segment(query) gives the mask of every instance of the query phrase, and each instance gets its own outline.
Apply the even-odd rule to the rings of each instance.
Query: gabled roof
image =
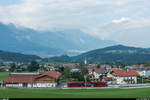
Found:
[[[33,83],[34,82],[34,78],[38,76],[38,75],[24,74],[10,74],[7,78],[7,79],[3,81],[6,83],[21,83],[19,82],[24,83]]]
[[[51,71],[45,72],[35,78],[38,78],[46,75],[54,78],[57,79],[61,76],[61,73],[59,72],[57,72],[53,70],[54,71]]]
[[[91,72],[95,72],[100,74],[104,73],[101,68],[88,68],[88,71]]]
[[[139,76],[139,73],[135,70],[123,70],[117,69],[113,69],[114,74],[117,76]]]
[[[54,71],[47,71],[49,72],[44,72],[44,73],[40,75],[38,74],[10,74],[7,78],[7,79],[3,81],[6,83],[32,83],[36,80],[35,79],[46,75],[54,78],[57,79],[61,76],[61,73]]]

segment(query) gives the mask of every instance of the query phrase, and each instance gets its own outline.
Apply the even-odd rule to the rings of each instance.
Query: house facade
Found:
[[[6,87],[16,87],[20,88],[18,87],[29,88],[42,88],[40,87],[44,88],[55,87],[59,84],[59,79],[61,75],[61,73],[54,71],[48,71],[50,72],[45,72],[41,74],[19,74],[13,73],[15,74],[10,74],[6,80],[4,80],[4,83]]]
[[[138,72],[140,76],[149,77],[150,77],[150,70],[139,70],[141,71],[136,71]]]
[[[135,70],[122,70],[118,68],[114,68],[116,69],[112,69],[107,75],[107,77],[110,77],[108,78],[112,77],[114,80],[114,82],[112,83],[117,84],[133,84],[137,83],[137,76],[139,76],[139,73]]]
[[[90,79],[99,79],[102,74],[101,70],[99,69],[101,68],[88,68],[88,71]]]

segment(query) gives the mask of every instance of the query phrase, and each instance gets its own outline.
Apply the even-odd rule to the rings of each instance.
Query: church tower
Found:
[[[84,63],[86,66],[87,62],[86,57]]]

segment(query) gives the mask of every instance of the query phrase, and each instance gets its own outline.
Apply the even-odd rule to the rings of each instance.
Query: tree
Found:
[[[100,65],[99,64],[95,67],[100,68]]]
[[[66,78],[70,78],[71,74],[70,69],[69,67],[65,67],[64,70],[64,77]]]
[[[11,66],[10,71],[13,72],[14,72],[16,68],[16,64],[14,63],[13,63],[9,66]]]
[[[63,71],[64,73],[64,67],[58,67],[58,71],[62,73]]]
[[[78,80],[79,81],[85,81],[83,74],[80,72],[72,72],[71,75],[71,77]],[[88,77],[86,78],[87,82],[90,82],[90,79]]]
[[[82,66],[81,67],[81,73],[83,76],[88,74],[88,71],[86,67]]]
[[[28,71],[30,72],[37,71],[39,68],[39,64],[35,61],[33,59],[33,62],[32,60],[28,66]]]

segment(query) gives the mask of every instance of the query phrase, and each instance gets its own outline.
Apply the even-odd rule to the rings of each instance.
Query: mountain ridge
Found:
[[[121,45],[113,45],[115,46],[105,47],[107,48],[98,49],[86,52],[87,53],[83,53],[79,55],[71,57],[68,57],[69,61],[74,62],[84,62],[85,58],[86,58],[88,62],[95,63],[106,62],[110,62],[117,61],[127,63],[137,63],[150,62],[150,52],[149,48],[132,47]],[[49,60],[56,61],[61,61],[61,55],[59,59],[59,57],[53,57],[49,58]],[[63,58],[62,61],[64,61]]]
[[[93,37],[88,34],[76,29],[67,29],[59,31],[59,29],[57,29],[54,31],[38,31],[28,28],[17,26],[11,23],[12,24],[6,24],[0,23],[0,35],[1,33],[0,40],[0,49],[3,50],[15,52],[18,52],[26,54],[34,54],[45,57],[45,56],[62,55],[62,54],[75,55],[80,54],[80,51],[88,51],[94,49],[112,45],[116,44],[116,42],[108,40],[102,40]]]
[[[11,52],[0,50],[0,61],[3,62],[10,62],[8,61],[15,62],[24,63],[28,63],[33,60],[42,60],[42,58],[38,56],[34,55],[31,55],[27,54],[29,55],[25,54],[27,55],[23,54],[14,52]]]

